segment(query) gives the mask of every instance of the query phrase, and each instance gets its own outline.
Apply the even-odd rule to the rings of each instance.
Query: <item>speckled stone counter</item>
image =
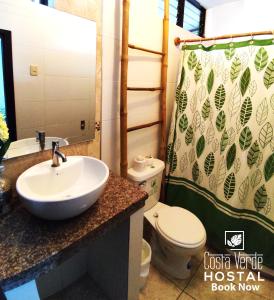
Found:
[[[35,278],[53,268],[68,256],[73,255],[74,251],[79,247],[100,236],[127,218],[136,211],[144,206],[144,201],[147,197],[146,193],[142,191],[136,186],[128,181],[112,174],[111,173],[104,193],[96,203],[89,209],[78,217],[63,221],[46,221],[33,216],[23,208],[19,201],[17,203],[11,213],[5,216],[0,222],[0,287],[5,291],[20,285]]]

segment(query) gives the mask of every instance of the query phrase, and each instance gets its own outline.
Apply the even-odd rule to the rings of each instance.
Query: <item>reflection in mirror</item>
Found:
[[[0,5],[0,32],[5,32],[10,38],[11,46],[7,55],[1,35],[1,58],[3,68],[0,63],[0,101],[1,109],[6,110],[6,119],[11,135],[12,143],[5,157],[9,158],[51,148],[51,142],[58,139],[61,145],[66,145],[77,142],[89,140],[94,138],[95,111],[96,41],[96,22],[74,16],[43,5],[37,4],[29,0],[1,0]],[[12,66],[13,70],[15,101],[6,97],[9,93],[5,84],[5,81],[13,93],[12,81],[7,76],[12,73]],[[37,136],[37,132],[45,132],[45,146],[41,148],[41,142]],[[5,72],[5,65],[10,66],[11,72]],[[5,60],[9,55],[12,60]]]
[[[15,111],[14,94],[13,81],[12,58],[12,50],[11,46],[12,42],[11,37],[11,32],[9,31],[0,29],[0,113],[7,123],[8,127],[10,128],[9,133],[10,138],[12,141],[16,140],[16,128]]]

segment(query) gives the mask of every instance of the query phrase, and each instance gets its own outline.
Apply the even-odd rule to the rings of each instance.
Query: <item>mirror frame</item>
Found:
[[[13,71],[12,48],[12,36],[11,31],[0,29],[0,35],[2,42],[2,52],[3,58],[2,56],[3,71],[4,91],[5,97],[6,113],[7,117],[6,121],[9,129],[9,137],[10,141],[17,141],[16,124],[15,105],[14,86]]]

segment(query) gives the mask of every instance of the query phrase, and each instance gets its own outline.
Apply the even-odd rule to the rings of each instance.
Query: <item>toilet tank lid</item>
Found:
[[[149,163],[142,171],[137,171],[132,168],[128,169],[128,178],[134,181],[141,182],[153,177],[161,172],[162,172],[165,167],[164,162],[158,159],[151,159],[150,158]]]

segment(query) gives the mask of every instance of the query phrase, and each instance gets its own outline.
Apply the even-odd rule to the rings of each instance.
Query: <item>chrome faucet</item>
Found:
[[[66,156],[61,152],[59,150],[59,142],[57,141],[53,141],[52,144],[52,165],[50,166],[55,167],[61,166],[60,165],[59,160],[59,156],[62,160],[62,162],[66,162],[67,160]]]
[[[40,149],[42,152],[45,148],[45,131],[36,131],[36,141],[39,142]]]

